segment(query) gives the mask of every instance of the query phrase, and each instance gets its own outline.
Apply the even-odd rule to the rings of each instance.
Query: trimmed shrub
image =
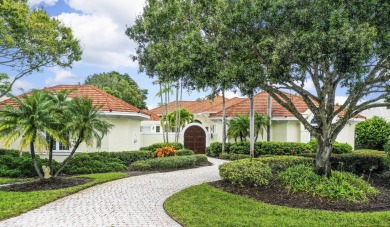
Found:
[[[18,156],[20,155],[20,151],[12,149],[1,149],[0,147],[0,156],[3,155],[7,155]]]
[[[162,148],[168,146],[174,147],[175,149],[176,150],[183,149],[183,145],[180,143],[176,143],[172,142],[170,143],[156,143],[149,146],[140,148],[140,150],[147,150],[155,152],[157,148]]]
[[[145,150],[142,150],[138,151],[133,151],[113,152],[100,152],[99,154],[107,155],[107,156],[112,158],[116,158],[122,161],[122,162],[125,166],[129,166],[132,163],[136,161],[150,159],[154,158],[153,157],[153,152]],[[94,154],[92,153],[85,153],[88,154]]]
[[[365,173],[382,173],[388,169],[385,156],[383,152],[377,153],[359,153],[355,153],[343,154],[332,154],[330,159],[331,165],[333,170],[345,171],[360,175],[360,174]],[[315,158],[315,154],[303,154],[302,156]]]
[[[334,171],[329,179],[325,176],[320,176],[314,173],[313,168],[303,165],[298,165],[289,168],[285,171],[279,173],[277,178],[285,184],[290,191],[295,192],[305,191],[311,194],[334,199],[342,199],[353,202],[368,202],[368,195],[374,195],[379,193],[379,191],[360,178],[350,173]]]
[[[375,117],[366,120],[357,124],[355,128],[356,138],[356,147],[361,148],[383,150],[385,145],[388,140],[390,136],[390,123],[383,118],[375,116]]]
[[[207,150],[206,148],[207,155],[208,155],[212,157],[219,157],[219,156],[222,152],[222,143],[218,142],[214,142],[210,144],[210,145]],[[228,153],[229,153],[229,148],[230,144],[228,143],[226,143],[225,152]]]
[[[177,157],[178,156],[194,155],[195,154],[194,151],[193,151],[189,149],[179,149],[181,150],[177,150],[176,153]]]
[[[168,170],[179,169],[195,167],[196,162],[197,158],[195,158],[195,154],[194,156],[174,156],[161,158],[157,158],[146,160],[138,161],[131,164],[130,167],[131,170]]]
[[[94,153],[81,153],[75,154],[69,162],[67,166],[65,167],[63,172],[66,174],[79,174],[100,173],[122,171],[127,169],[126,167],[120,159],[111,157],[109,152],[99,152]]]
[[[250,155],[242,154],[230,154],[230,160],[238,160],[250,158],[252,157]]]
[[[255,157],[266,155],[294,155],[304,153],[312,153],[311,145],[306,143],[290,142],[255,142],[254,146],[255,152]],[[250,142],[238,142],[229,145],[229,150],[231,154],[243,154],[250,155]]]
[[[225,180],[230,182],[235,185],[244,186],[244,185],[257,187],[258,186],[268,185],[269,181],[272,177],[271,169],[270,169],[269,165],[262,162],[253,161],[253,160],[244,159],[242,160],[234,161],[223,164],[219,166],[219,171],[221,178]]]
[[[224,159],[229,160],[230,158],[230,154],[225,152],[226,153],[220,153],[219,156],[220,159]]]
[[[19,151],[13,152],[14,151],[8,152],[7,150],[6,154],[0,155],[0,177],[9,177],[13,178],[24,177],[36,177],[37,174],[33,165],[31,157],[29,153],[26,153],[21,156],[19,155]],[[39,166],[45,165],[49,164],[47,159],[42,159],[37,155],[37,161]],[[55,169],[59,167],[59,163],[53,160],[53,168]]]
[[[353,150],[352,146],[346,143],[340,143],[336,141],[333,144],[333,148],[332,153],[336,154],[340,154],[351,153],[353,152]],[[315,139],[312,139],[309,143],[312,149],[312,152],[315,153],[316,153],[317,149],[317,143]]]
[[[271,169],[274,174],[287,169],[292,166],[299,165],[313,166],[313,159],[311,158],[296,156],[269,156],[267,157],[263,157],[257,158],[254,160],[260,161],[269,165]]]
[[[385,145],[384,146],[384,151],[388,153],[389,155],[390,153],[390,136],[389,138]]]
[[[202,165],[207,164],[209,163],[206,155],[200,154],[196,154],[198,155],[194,155],[195,159],[196,159],[195,162],[196,165]]]

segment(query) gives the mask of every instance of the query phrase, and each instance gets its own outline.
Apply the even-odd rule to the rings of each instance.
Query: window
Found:
[[[46,139],[50,147],[51,142],[54,141],[53,146],[53,152],[65,151],[69,151],[69,146],[65,146],[65,145],[57,141],[53,140],[52,136],[46,135]]]
[[[156,133],[160,133],[161,129],[161,127],[160,126],[156,126]]]
[[[140,132],[148,133],[151,132],[150,126],[141,126],[140,128]]]
[[[216,125],[211,125],[210,128],[210,133],[215,133],[216,131]]]

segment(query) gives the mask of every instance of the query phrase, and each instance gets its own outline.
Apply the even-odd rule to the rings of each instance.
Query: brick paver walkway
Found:
[[[212,181],[219,180],[218,167],[223,161],[216,159],[208,158],[215,165],[206,167],[163,173],[150,174],[126,178],[96,186],[58,200],[37,209],[28,212],[19,216],[0,222],[0,226],[27,226],[31,227],[55,226],[55,227],[64,226],[70,227],[79,226],[181,226],[173,220],[164,212],[163,203],[168,197],[181,190],[190,186]]]

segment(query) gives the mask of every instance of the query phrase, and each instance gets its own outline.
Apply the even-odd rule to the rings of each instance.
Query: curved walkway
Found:
[[[151,174],[131,177],[95,186],[72,195],[68,196],[16,217],[5,220],[0,222],[0,226],[37,226],[41,227],[46,226],[145,226],[181,226],[168,216],[163,209],[163,203],[168,197],[181,190],[190,186],[213,181],[219,180],[218,166],[225,161],[211,158],[208,159],[215,165],[206,167],[162,173]]]

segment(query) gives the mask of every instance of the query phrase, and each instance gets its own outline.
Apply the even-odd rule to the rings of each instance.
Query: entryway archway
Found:
[[[192,125],[185,129],[184,136],[184,146],[185,148],[193,150],[196,154],[205,154],[206,144],[206,133],[203,128],[195,124]]]

